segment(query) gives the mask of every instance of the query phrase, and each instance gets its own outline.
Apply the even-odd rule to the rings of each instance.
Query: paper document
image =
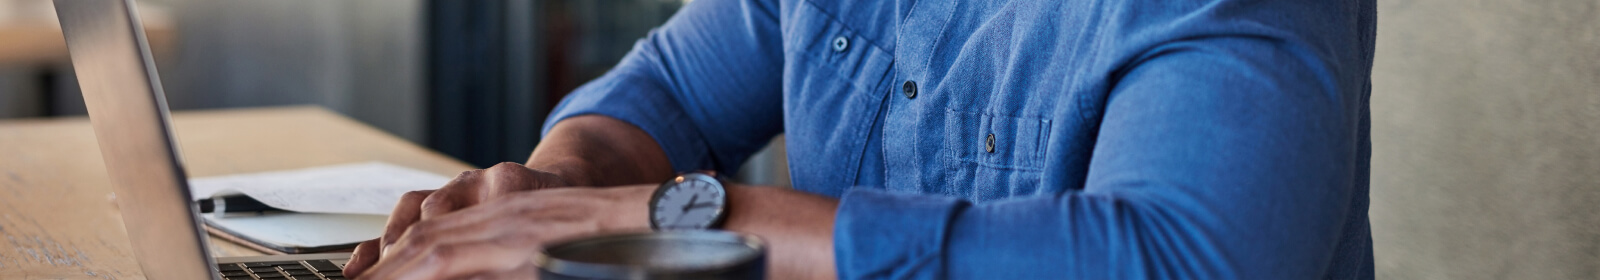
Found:
[[[196,178],[189,181],[192,195],[197,200],[210,198],[216,195],[244,194],[275,208],[304,213],[365,214],[378,215],[388,215],[404,193],[415,190],[436,189],[448,182],[450,178],[422,171],[380,162],[371,162],[308,168],[304,169]]]

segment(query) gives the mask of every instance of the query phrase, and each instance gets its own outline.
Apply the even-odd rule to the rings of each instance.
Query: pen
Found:
[[[255,212],[278,211],[284,211],[284,210],[269,206],[248,196],[242,195],[229,195],[199,200],[200,213],[212,213],[220,210],[223,213],[238,213]]]

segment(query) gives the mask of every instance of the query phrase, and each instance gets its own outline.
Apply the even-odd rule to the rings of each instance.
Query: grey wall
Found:
[[[424,34],[422,0],[358,0],[336,1],[302,0],[248,1],[183,0],[140,0],[140,9],[146,16],[165,13],[176,31],[172,47],[154,54],[168,101],[174,110],[293,105],[320,105],[413,141],[423,141],[426,127]],[[0,65],[0,118],[35,117],[84,114],[85,110],[69,63],[39,63],[18,65]]]
[[[1600,279],[1600,0],[1517,1],[1513,0],[1379,0],[1379,23],[1372,103],[1373,118],[1372,219],[1378,277],[1386,279]]]
[[[151,0],[167,7],[178,28],[177,48],[165,57],[158,54],[156,58],[171,105],[176,109],[212,108],[312,104],[323,106],[413,141],[421,141],[425,132],[424,81],[424,27],[420,0],[371,0],[331,1],[309,0],[273,1]]]

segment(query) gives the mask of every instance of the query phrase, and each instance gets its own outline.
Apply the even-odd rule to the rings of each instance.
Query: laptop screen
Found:
[[[131,0],[55,0],[55,4],[69,52],[113,187],[134,252],[143,271],[148,279],[211,279],[212,260],[207,253],[207,244],[195,213],[195,206],[189,196],[181,162],[174,144],[163,93],[138,17]]]

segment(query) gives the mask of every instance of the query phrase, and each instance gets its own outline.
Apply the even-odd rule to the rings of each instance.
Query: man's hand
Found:
[[[490,168],[464,172],[438,190],[414,191],[403,195],[389,219],[384,234],[378,239],[364,242],[357,247],[345,271],[351,275],[360,275],[383,256],[387,256],[390,249],[408,229],[420,220],[440,216],[476,205],[511,193],[525,191],[568,186],[567,182],[555,174],[532,169],[513,163],[502,163]]]
[[[382,252],[381,260],[357,273],[364,279],[430,279],[489,278],[530,279],[534,278],[533,257],[543,244],[552,241],[605,232],[634,231],[647,230],[648,200],[654,185],[638,185],[612,188],[565,188],[513,193],[455,212],[417,222],[401,235],[398,241]]]

